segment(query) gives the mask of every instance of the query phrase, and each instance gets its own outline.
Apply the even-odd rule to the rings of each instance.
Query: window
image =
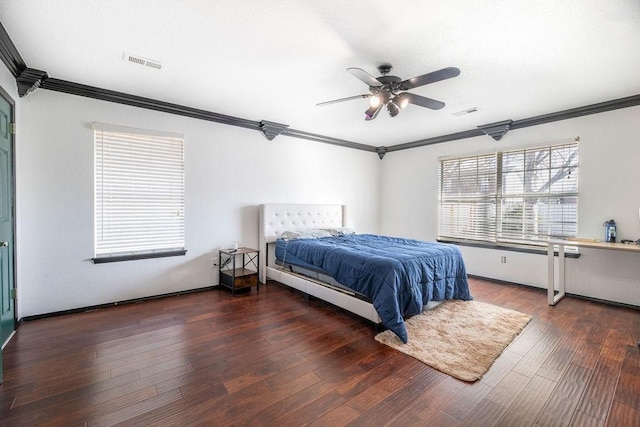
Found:
[[[95,262],[104,262],[172,255],[183,255],[185,251],[184,222],[184,140],[182,135],[156,132],[94,123],[95,153]]]
[[[441,159],[439,163],[439,239],[466,240],[495,243],[531,244],[543,245],[550,238],[576,237],[577,232],[578,182],[578,141],[574,141],[550,146],[523,149],[457,158]]]

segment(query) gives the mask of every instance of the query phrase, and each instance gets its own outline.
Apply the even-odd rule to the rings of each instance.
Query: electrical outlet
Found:
[[[500,260],[501,263],[506,263],[507,261],[506,256],[502,256]]]

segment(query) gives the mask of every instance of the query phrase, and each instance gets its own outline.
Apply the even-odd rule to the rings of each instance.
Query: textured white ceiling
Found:
[[[266,120],[287,124],[292,128],[376,146],[397,144],[472,129],[480,125],[507,119],[516,120],[640,93],[640,1],[636,0],[423,0],[369,1],[234,0],[3,0],[0,4],[0,19],[28,66],[46,71],[51,77],[157,99],[257,121]],[[414,89],[410,92],[444,101],[447,106],[437,111],[410,105],[393,119],[383,110],[375,121],[365,122],[366,98],[316,108],[315,103],[368,92],[367,86],[345,71],[347,67],[359,67],[378,77],[377,65],[390,62],[394,67],[392,74],[404,79],[451,66],[459,67],[461,76]],[[125,51],[162,62],[165,67],[160,71],[122,61]],[[452,113],[477,106],[481,111],[456,118]]]

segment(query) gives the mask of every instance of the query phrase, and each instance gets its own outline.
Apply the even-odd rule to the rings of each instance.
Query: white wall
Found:
[[[379,232],[379,157],[373,153],[280,136],[269,142],[260,132],[43,90],[37,90],[21,100],[18,128],[17,171],[18,238],[20,263],[18,269],[19,317],[28,316],[196,288],[217,284],[217,272],[211,265],[217,248],[229,247],[234,240],[245,246],[256,247],[258,242],[258,203],[347,203],[349,222],[363,232]],[[93,255],[93,121],[149,129],[185,133],[186,215],[186,256],[93,265],[89,260]]]
[[[614,218],[618,226],[618,239],[640,239],[640,220],[638,216],[640,205],[640,194],[638,187],[640,180],[640,107],[633,107],[508,132],[502,140],[497,142],[488,136],[484,136],[389,153],[383,158],[381,174],[381,233],[430,240],[437,238],[437,182],[438,156],[486,152],[513,147],[544,144],[568,138],[580,137],[579,206],[579,236],[602,239],[604,233],[603,222]],[[640,306],[640,259],[637,254],[582,249],[580,259],[567,259],[567,292]],[[546,288],[546,257],[540,255],[467,247],[461,247],[470,274]],[[507,256],[507,264],[499,263],[502,256]]]

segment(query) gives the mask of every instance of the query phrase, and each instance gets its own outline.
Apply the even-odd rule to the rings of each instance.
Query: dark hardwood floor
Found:
[[[309,302],[301,295],[273,282],[250,294],[232,297],[228,291],[219,289],[23,323],[4,351],[5,382],[0,388],[0,424],[7,426],[55,425],[66,426],[122,425],[143,426],[225,425],[330,426],[346,425],[513,426],[589,425],[640,426],[640,357],[637,342],[640,337],[640,311],[566,297],[554,307],[548,306],[543,290],[471,279],[471,289],[475,299],[532,314],[534,318],[480,381],[465,384],[375,341],[373,325],[316,299]]]

